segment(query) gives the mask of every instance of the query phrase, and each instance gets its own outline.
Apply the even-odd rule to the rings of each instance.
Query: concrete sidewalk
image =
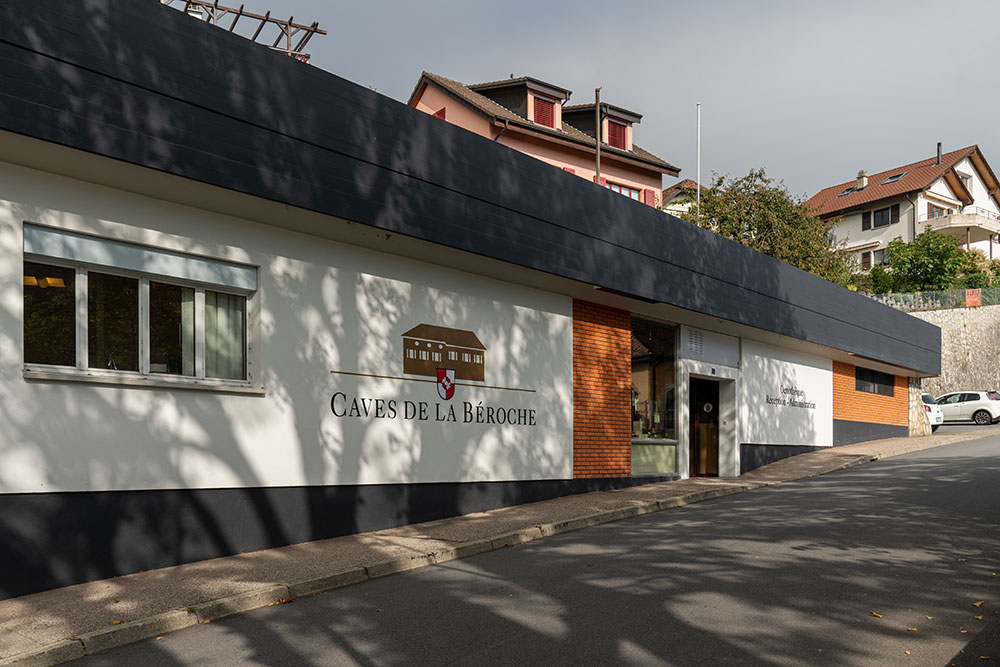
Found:
[[[390,574],[456,559],[577,529],[822,474],[887,457],[1000,434],[1000,425],[963,433],[882,440],[821,450],[776,462],[731,480],[701,478],[659,483],[612,491],[588,493],[370,533],[323,540],[183,565],[62,588],[0,602],[0,665],[52,665],[230,615]]]

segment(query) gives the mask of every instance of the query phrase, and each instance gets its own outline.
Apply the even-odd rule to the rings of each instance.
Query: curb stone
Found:
[[[722,486],[651,501],[641,501],[626,507],[603,511],[554,523],[536,525],[491,538],[475,540],[423,554],[350,569],[292,583],[269,585],[240,594],[203,602],[192,607],[170,611],[88,633],[0,659],[0,666],[13,665],[24,667],[55,665],[187,627],[264,607],[291,598],[312,595],[376,578],[518,545],[545,537],[749,491],[774,485],[818,476],[866,463],[945,445],[976,439],[987,436],[961,434],[930,446],[912,445],[893,451],[864,454],[829,468],[795,477]]]
[[[208,622],[220,619],[230,615],[248,611],[276,603],[283,599],[291,597],[288,586],[279,584],[239,594],[205,602],[190,607],[190,611],[181,611],[192,617],[198,622]]]
[[[85,656],[84,646],[81,641],[74,639],[67,639],[48,645],[44,646],[4,659],[0,660],[0,665],[16,665],[20,667],[45,667],[75,660]]]
[[[79,640],[82,645],[83,652],[89,655],[157,636],[161,634],[178,630],[198,624],[198,618],[184,610],[174,610],[145,618],[127,622],[88,633],[79,636]]]
[[[368,579],[366,568],[358,567],[347,570],[289,584],[287,588],[291,597],[299,597],[317,594],[330,590],[354,584]]]

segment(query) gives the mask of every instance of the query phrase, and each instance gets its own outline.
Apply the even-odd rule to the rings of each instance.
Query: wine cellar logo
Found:
[[[450,404],[459,387],[475,387],[480,389],[534,394],[536,389],[485,385],[487,348],[473,331],[422,323],[402,333],[403,376],[382,375],[332,369],[331,374],[372,378],[404,382],[435,383],[438,396],[444,403],[349,395],[347,391],[336,391],[331,398],[331,410],[336,417],[404,419],[431,421],[536,426],[536,416],[534,407],[515,407],[466,401],[457,406]]]
[[[450,400],[455,392],[456,380],[483,381],[485,377],[485,366],[486,348],[474,332],[427,324],[421,324],[403,333],[403,374],[435,377],[438,387],[438,393],[443,400]]]

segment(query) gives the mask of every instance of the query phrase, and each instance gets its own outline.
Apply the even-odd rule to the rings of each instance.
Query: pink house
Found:
[[[408,102],[408,105],[596,183],[595,104],[567,105],[571,91],[531,77],[525,77],[468,85],[424,71]],[[602,101],[600,185],[652,206],[660,204],[663,174],[676,177],[680,169],[633,143],[633,126],[640,122],[642,115]]]

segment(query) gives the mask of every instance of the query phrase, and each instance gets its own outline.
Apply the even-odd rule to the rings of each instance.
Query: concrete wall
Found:
[[[940,376],[922,379],[921,388],[936,397],[948,392],[959,390],[994,390],[1000,387],[1000,306],[985,306],[977,308],[966,308],[911,313],[917,318],[939,326],[942,332],[942,371]]]

